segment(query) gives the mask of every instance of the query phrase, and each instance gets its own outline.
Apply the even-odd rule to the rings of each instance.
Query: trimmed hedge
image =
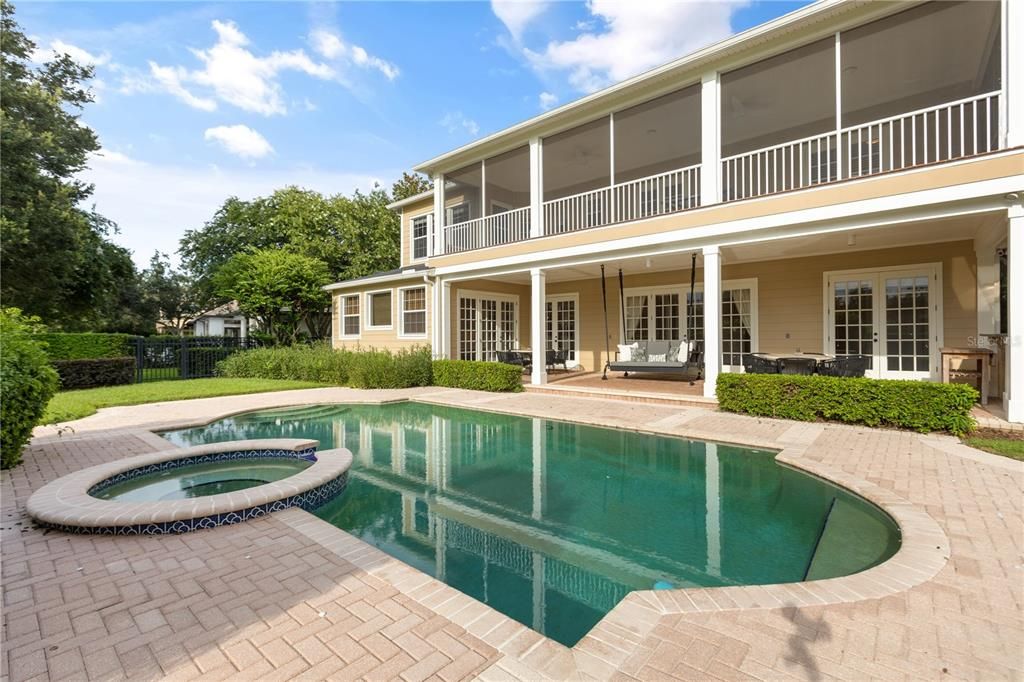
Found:
[[[448,387],[497,392],[517,392],[522,390],[522,367],[496,362],[486,362],[462,360],[434,360],[433,365],[433,377],[434,385]]]
[[[47,404],[58,388],[58,377],[56,371],[51,367],[41,343],[29,332],[34,320],[25,318],[15,309],[0,310],[0,395],[0,466],[4,469],[12,468],[21,462],[21,451],[30,438],[32,429],[40,422]]]
[[[335,350],[324,344],[310,346],[262,348],[238,352],[218,364],[218,372],[221,376],[312,381],[359,388],[400,388],[430,385],[432,374],[430,348],[416,348],[394,352],[379,350]]]
[[[49,332],[34,335],[36,340],[44,343],[47,356],[53,361],[102,358],[117,358],[133,355],[131,341],[134,337],[127,334],[89,333],[65,333]]]
[[[135,357],[119,357],[117,358],[106,358],[63,360],[51,361],[58,374],[62,390],[70,390],[129,384],[134,383],[135,373]]]
[[[978,393],[973,387],[963,384],[947,384],[919,381],[789,375],[741,374],[724,373],[719,375],[716,386],[719,408],[728,411],[805,421],[826,420],[868,425],[904,428],[920,432],[945,431],[958,435],[970,432],[976,425],[970,411],[978,398]]]

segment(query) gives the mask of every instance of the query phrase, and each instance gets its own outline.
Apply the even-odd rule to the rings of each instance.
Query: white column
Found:
[[[545,494],[546,445],[546,430],[544,421],[539,418],[532,418],[532,517],[537,520],[542,520]]]
[[[451,326],[452,322],[451,311],[451,301],[452,295],[450,282],[444,281],[441,286],[441,304],[440,309],[441,313],[439,322],[440,328],[439,332],[440,346],[437,352],[438,356],[442,358],[451,358]]]
[[[704,360],[705,364],[704,381],[704,397],[715,398],[715,387],[721,364],[721,265],[719,247],[714,246],[703,247],[704,316]]]
[[[431,298],[429,315],[430,323],[430,333],[432,357],[437,358],[442,357],[441,352],[442,345],[441,332],[442,322],[443,318],[442,311],[443,304],[441,298],[444,290],[442,280],[437,277],[431,286],[430,291]]]
[[[544,235],[543,216],[543,179],[542,144],[540,138],[532,138],[529,143],[530,155],[530,193],[531,197],[530,208],[530,237],[536,237]]]
[[[715,71],[702,76],[701,105],[701,194],[700,198],[701,206],[721,202],[720,126],[719,103],[720,93],[719,76]]]
[[[445,240],[444,219],[445,215],[444,206],[444,177],[441,173],[434,176],[434,210],[433,214],[434,244],[434,255],[442,255],[445,251]]]
[[[1024,38],[1024,4],[1017,0],[1004,0],[1002,4],[1003,8],[1002,35],[1003,63],[1003,102],[1000,108],[1003,115],[1000,122],[1001,127],[1005,132],[1005,147],[1024,146]]]
[[[545,316],[546,291],[545,272],[540,269],[531,269],[531,334],[532,364],[531,383],[535,385],[545,384],[547,380],[546,371]]]
[[[545,621],[545,612],[546,608],[545,601],[545,563],[544,556],[538,552],[532,552],[533,577],[532,578],[532,617],[533,629],[539,632],[543,632]]]
[[[1024,422],[1024,207],[1019,202],[1008,209],[1008,245],[1007,262],[1008,284],[1008,307],[1007,342],[1006,354],[1008,366],[1006,391],[1008,399],[1006,408],[1008,420],[1012,422]]]

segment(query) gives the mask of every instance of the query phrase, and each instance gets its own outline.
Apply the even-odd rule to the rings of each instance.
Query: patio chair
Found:
[[[792,357],[784,357],[779,359],[779,374],[794,375],[812,375],[817,367],[817,360],[812,358]]]
[[[530,365],[529,361],[525,355],[525,354],[512,351],[503,351],[499,350],[497,353],[497,358],[498,362],[517,366],[521,367],[525,371]]]
[[[554,350],[550,349],[546,351],[545,362],[547,367],[552,368],[558,365],[561,365],[564,371],[568,371],[567,366],[567,352],[560,350]]]
[[[863,377],[869,367],[870,361],[870,357],[863,355],[848,355],[818,362],[818,373],[825,376],[844,377]]]
[[[751,374],[779,374],[779,366],[777,360],[771,360],[755,354],[745,354],[742,359],[745,372]]]

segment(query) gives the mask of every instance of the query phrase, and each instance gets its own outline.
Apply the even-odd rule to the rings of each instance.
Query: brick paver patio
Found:
[[[436,389],[382,392],[320,389],[109,409],[74,424],[74,434],[40,428],[19,469],[2,474],[3,677],[14,681],[44,679],[465,679],[613,678],[620,679],[1024,679],[1024,465],[966,448],[952,438],[843,426],[798,424],[718,413],[707,409],[535,394],[498,395]],[[143,537],[72,536],[34,528],[23,509],[30,492],[68,472],[113,459],[170,447],[147,429],[274,405],[392,399],[409,396],[436,402],[780,448],[786,461],[851,485],[906,519],[905,538],[932,552],[914,565],[900,566],[902,551],[881,571],[804,587],[705,589],[632,594],[574,648],[568,650],[296,508],[233,526],[175,536]]]

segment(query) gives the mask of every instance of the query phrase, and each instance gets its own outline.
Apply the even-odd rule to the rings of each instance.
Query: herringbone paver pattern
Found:
[[[369,567],[375,560],[338,529],[321,529],[299,510],[236,525],[179,536],[148,538],[73,537],[32,528],[22,512],[29,492],[69,471],[163,446],[151,433],[99,430],[171,420],[206,419],[241,409],[302,402],[402,397],[402,392],[361,393],[335,389],[124,408],[89,418],[77,436],[34,442],[21,468],[3,474],[3,675],[13,681],[36,679],[403,679],[535,679],[602,678],[654,680],[685,679],[1024,679],[1024,465],[973,451],[946,437],[831,425],[805,425],[670,406],[528,394],[499,396],[437,389],[408,393],[435,402],[785,448],[791,463],[847,474],[900,497],[909,508],[926,510],[948,540],[949,556],[938,573],[909,587],[887,586],[883,598],[859,598],[855,576],[842,603],[815,603],[815,592],[792,586],[793,605],[750,609],[741,591],[675,590],[658,604],[627,598],[614,623],[607,619],[570,651],[480,606],[449,597],[410,569]]]

